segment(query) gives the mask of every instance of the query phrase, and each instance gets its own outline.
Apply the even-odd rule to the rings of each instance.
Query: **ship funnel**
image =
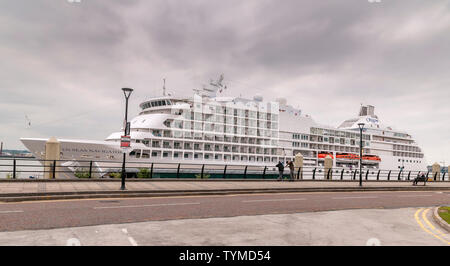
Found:
[[[367,105],[365,106],[361,106],[360,109],[359,116],[375,116],[374,111],[375,107],[371,105]]]
[[[282,106],[288,105],[287,104],[287,99],[285,98],[276,98],[276,102],[277,102]]]

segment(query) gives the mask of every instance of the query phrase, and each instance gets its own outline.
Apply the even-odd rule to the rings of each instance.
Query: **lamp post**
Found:
[[[134,89],[128,88],[122,88],[126,101],[125,113],[124,130],[124,136],[128,136],[129,132],[127,132],[127,128],[128,124],[127,120],[128,110],[128,100],[133,90]],[[121,176],[121,190],[125,190],[126,189],[125,184],[125,178],[126,174],[125,170],[126,152],[124,152],[123,155],[122,173]]]
[[[362,132],[365,124],[363,123],[358,123],[358,124],[360,131],[360,159],[359,164],[360,168],[359,179],[359,185],[361,188],[362,184],[362,149],[363,145],[362,138]]]
[[[401,179],[403,180],[403,176],[404,164],[404,159],[402,159],[401,175]]]

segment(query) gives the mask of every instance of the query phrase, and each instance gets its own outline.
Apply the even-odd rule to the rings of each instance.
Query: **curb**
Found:
[[[153,197],[184,196],[220,195],[243,194],[268,193],[290,193],[313,192],[355,192],[378,191],[435,191],[450,190],[450,187],[445,188],[435,187],[372,187],[361,188],[346,187],[342,188],[281,188],[275,189],[271,188],[241,189],[200,190],[168,190],[164,191],[158,190],[151,190],[137,191],[139,190],[123,191],[119,190],[93,191],[62,192],[32,193],[8,193],[0,195],[0,202],[17,202],[24,201],[47,200],[79,199],[98,198],[102,198]]]
[[[449,224],[439,216],[438,211],[438,209],[441,207],[435,207],[433,211],[433,218],[436,223],[437,223],[448,232],[450,232],[450,224]]]
[[[125,182],[180,182],[178,181],[187,182],[185,181],[194,182],[277,182],[277,179],[247,178],[248,179],[240,178],[207,178],[203,179],[185,178],[127,178]],[[99,178],[67,179],[27,179],[0,179],[0,183],[35,183],[68,182],[121,182],[121,178]],[[342,180],[338,179],[295,179],[294,182],[314,182],[347,183],[358,183],[360,180],[354,180],[346,179]],[[377,183],[381,182],[392,183],[411,183],[412,185],[413,180],[394,180],[363,180],[362,183]],[[450,181],[435,180],[437,181],[427,181],[433,183],[448,183],[450,186]]]

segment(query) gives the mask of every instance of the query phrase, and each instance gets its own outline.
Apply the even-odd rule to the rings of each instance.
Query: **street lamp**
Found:
[[[402,159],[401,175],[401,179],[403,180],[403,176],[404,164],[404,159]]]
[[[128,107],[128,100],[133,90],[134,89],[128,88],[122,88],[126,101],[125,113],[124,130],[124,136],[129,136],[127,135],[131,132],[127,132],[128,122],[127,123]],[[125,170],[126,152],[124,152],[123,155],[122,173],[121,176],[121,190],[125,190],[125,174],[126,176]]]
[[[359,177],[360,175],[359,184],[360,188],[362,185],[362,149],[363,145],[362,138],[362,132],[365,124],[363,123],[358,123],[358,124],[360,131],[360,160],[359,164],[360,166],[360,170]]]

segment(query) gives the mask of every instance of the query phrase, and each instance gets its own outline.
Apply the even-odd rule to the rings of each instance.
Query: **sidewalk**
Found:
[[[412,182],[404,182],[392,181],[388,182],[378,181],[363,181],[363,187],[359,187],[359,181],[298,181],[294,182],[280,181],[238,181],[218,180],[200,181],[196,180],[186,181],[173,180],[169,181],[153,179],[148,181],[139,180],[139,182],[127,180],[125,192],[120,190],[120,179],[108,182],[98,181],[81,182],[77,181],[61,181],[51,180],[51,182],[21,182],[17,180],[13,182],[0,182],[0,200],[5,202],[12,201],[37,200],[88,198],[138,197],[197,195],[255,193],[311,192],[362,191],[412,191],[437,190],[450,191],[450,182],[427,182],[426,187],[421,184],[413,187]]]

